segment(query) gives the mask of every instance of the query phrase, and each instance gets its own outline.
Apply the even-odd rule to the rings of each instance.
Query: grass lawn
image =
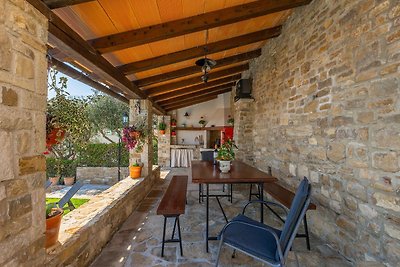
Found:
[[[89,201],[89,199],[84,199],[72,198],[71,200],[76,209],[77,208],[85,203]],[[54,203],[59,201],[61,199],[59,198],[46,198],[46,204],[50,203]],[[69,210],[64,210],[64,215],[68,214],[71,211]],[[67,207],[69,205],[67,204],[63,207]]]

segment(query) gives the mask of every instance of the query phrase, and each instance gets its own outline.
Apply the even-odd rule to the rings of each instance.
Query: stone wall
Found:
[[[167,127],[164,135],[161,135],[158,130],[158,125],[157,127],[158,149],[158,165],[164,167],[170,167],[170,159],[171,151],[170,153],[171,137],[171,128],[170,124],[171,116],[157,116],[158,118],[158,123],[162,122],[166,123]]]
[[[44,191],[45,171],[46,166],[43,154],[45,147],[45,115],[47,88],[47,63],[46,59],[47,21],[40,13],[24,1],[1,0],[0,6],[0,169],[0,266],[41,266],[45,255],[44,244],[45,220],[45,195]]]
[[[88,266],[108,242],[112,236],[138,205],[148,194],[153,186],[160,178],[160,167],[154,166],[150,175],[144,178],[136,179],[127,178],[122,180],[111,188],[94,197],[88,202],[68,214],[63,216],[58,245],[49,249],[45,265],[49,267],[56,266]]]
[[[296,9],[284,26],[280,37],[271,40],[264,46],[262,56],[252,62],[249,74],[253,79],[253,103],[236,103],[235,130],[246,131],[234,134],[241,139],[238,145],[247,159],[252,159],[253,164],[266,171],[270,165],[274,174],[285,184],[294,189],[303,175],[309,177],[313,185],[313,200],[318,206],[317,211],[309,212],[311,230],[355,262],[374,261],[397,267],[400,260],[400,180],[399,176],[400,134],[400,2],[395,0],[336,0],[314,0],[311,4]],[[251,129],[241,125],[246,115]]]
[[[76,180],[82,181],[84,183],[94,184],[113,185],[118,182],[118,167],[77,167],[76,172]],[[121,167],[121,180],[129,176],[129,167]]]

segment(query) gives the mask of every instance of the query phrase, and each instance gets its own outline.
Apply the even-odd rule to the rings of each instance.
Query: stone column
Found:
[[[157,119],[158,123],[163,122],[163,120],[167,127],[164,135],[160,134],[158,130],[157,129],[158,139],[158,165],[164,167],[169,167],[170,165],[170,154],[171,132],[171,124],[170,126],[171,117],[169,116],[157,116]]]
[[[46,164],[43,154],[45,147],[45,117],[47,90],[47,64],[46,55],[47,31],[48,23],[45,17],[25,1],[4,0],[0,2],[0,252],[0,266],[42,266],[45,256],[44,243],[45,221],[45,193],[44,188]]]
[[[253,107],[254,99],[240,99],[234,103],[234,122],[235,120],[234,129],[234,138],[235,142],[239,149],[236,154],[236,158],[245,162],[249,163],[253,163],[253,131],[252,133],[254,116]]]
[[[153,147],[152,143],[153,131],[153,121],[152,104],[149,100],[131,99],[129,105],[130,109],[129,122],[130,125],[136,125],[139,123],[144,123],[144,130],[146,133],[146,139],[145,144],[142,152],[138,153],[134,150],[130,150],[130,164],[137,162],[143,163],[142,176],[145,177],[152,172],[153,160]]]

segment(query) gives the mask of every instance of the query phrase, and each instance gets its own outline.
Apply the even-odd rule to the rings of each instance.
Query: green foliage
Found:
[[[99,133],[110,142],[114,143],[114,141],[108,138],[105,131],[108,130],[114,134],[121,135],[121,129],[124,127],[122,119],[125,114],[129,114],[129,107],[124,103],[112,97],[105,95],[97,94],[91,98],[91,102],[87,110],[93,133]]]
[[[236,147],[233,142],[233,141],[229,139],[222,144],[218,151],[218,155],[217,159],[219,160],[226,161],[230,161],[235,159],[235,157],[234,148]]]
[[[77,161],[77,166],[98,167],[118,167],[118,144],[89,144],[84,148],[79,151]],[[121,143],[121,166],[125,167],[129,166],[129,152],[123,148]]]
[[[153,143],[152,141],[153,145],[153,164],[156,165],[158,164],[158,139],[157,137],[153,135]]]
[[[161,130],[166,130],[166,124],[164,122],[160,122],[158,125],[158,129]]]
[[[77,208],[85,203],[89,201],[89,199],[84,199],[72,198],[71,201],[75,207],[76,208]],[[55,207],[54,203],[56,203],[61,199],[57,198],[46,198],[46,207],[50,207]],[[64,215],[68,214],[71,211],[68,209],[66,210],[64,210]],[[69,205],[67,204],[66,203],[64,207],[66,207]],[[47,208],[46,209],[46,215],[47,213]]]
[[[60,159],[50,157],[46,159],[47,169],[47,176],[50,177],[60,176],[65,177],[74,177],[76,174],[77,160],[64,159]]]

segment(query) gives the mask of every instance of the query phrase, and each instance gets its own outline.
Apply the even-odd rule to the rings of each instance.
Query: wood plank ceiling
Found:
[[[240,73],[248,69],[248,61],[259,56],[262,47],[268,39],[278,36],[282,25],[295,7],[307,4],[312,0],[99,0],[95,1],[81,0],[42,0],[51,11],[49,30],[50,34],[49,43],[51,55],[59,61],[68,63],[83,71],[93,80],[107,86],[115,94],[127,99],[136,97],[149,98],[158,110],[162,112],[181,107],[187,104],[200,103],[214,98],[219,94],[228,92],[240,77]],[[61,44],[57,28],[68,34],[68,26],[79,38],[70,35],[71,39],[82,39],[80,46],[84,46],[91,55],[85,55],[81,50],[74,54]],[[217,61],[217,66],[211,70],[209,82],[205,85],[201,79],[201,68],[195,65],[195,61],[204,56],[205,46],[209,54],[208,57]],[[119,75],[126,77],[132,85],[117,80]],[[44,9],[37,0],[27,0],[39,8]],[[108,61],[102,65],[93,63],[92,58],[96,58],[99,62]],[[57,17],[63,22],[57,24]]]

